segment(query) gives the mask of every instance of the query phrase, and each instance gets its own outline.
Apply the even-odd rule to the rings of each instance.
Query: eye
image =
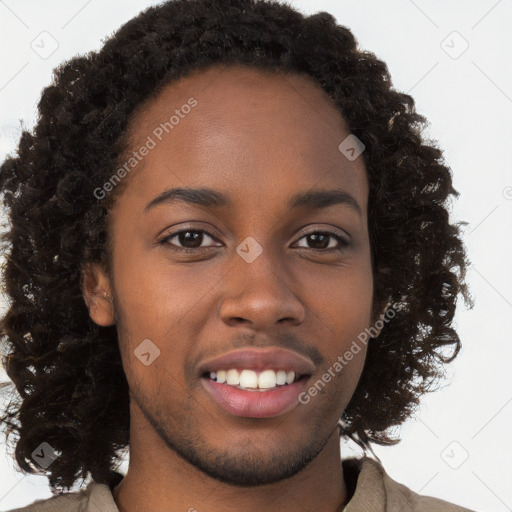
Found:
[[[324,252],[341,251],[350,246],[350,242],[348,238],[336,233],[325,231],[315,230],[315,231],[305,234],[299,241],[305,240],[305,243],[313,246],[314,247],[302,245],[303,248],[314,250],[319,250]]]
[[[185,252],[197,252],[198,249],[209,247],[214,247],[214,245],[202,246],[203,242],[208,239],[213,241],[216,239],[205,230],[195,229],[185,229],[171,234],[163,238],[163,239],[158,242],[163,245],[170,245],[172,249]],[[175,242],[171,241],[175,240]]]

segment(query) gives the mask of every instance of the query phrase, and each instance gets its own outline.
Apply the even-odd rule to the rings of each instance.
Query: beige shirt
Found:
[[[347,459],[342,461],[344,473],[348,489],[353,495],[342,512],[475,512],[470,510],[435,498],[418,495],[403,485],[398,483],[389,477],[381,465],[373,459],[366,458],[362,459]],[[119,512],[114,500],[111,489],[117,484],[108,485],[91,482],[86,488],[78,492],[64,494],[44,500],[40,500],[28,506],[10,511],[17,512]]]

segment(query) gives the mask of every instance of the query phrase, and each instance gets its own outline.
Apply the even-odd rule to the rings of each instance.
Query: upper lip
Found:
[[[310,359],[295,352],[289,350],[278,348],[267,348],[265,349],[247,349],[231,351],[221,356],[203,362],[199,367],[200,374],[222,370],[227,370],[235,368],[249,369],[256,371],[262,371],[268,369],[294,371],[296,375],[311,375],[315,370],[315,365]]]

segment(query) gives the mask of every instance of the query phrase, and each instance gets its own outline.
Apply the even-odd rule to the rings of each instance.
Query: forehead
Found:
[[[264,70],[242,66],[219,66],[196,72],[164,87],[158,94],[139,109],[130,126],[132,149],[137,149],[152,139],[151,150],[146,154],[133,177],[134,184],[141,195],[157,194],[165,187],[178,186],[209,186],[216,188],[250,191],[253,197],[276,198],[295,186],[301,188],[342,186],[359,195],[362,208],[366,206],[367,181],[363,159],[349,160],[338,147],[350,133],[349,127],[327,93],[311,78],[302,75]]]

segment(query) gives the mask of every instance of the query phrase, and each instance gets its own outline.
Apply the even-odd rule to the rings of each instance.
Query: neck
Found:
[[[130,464],[126,476],[114,490],[113,495],[120,512],[132,512],[180,510],[192,512],[206,510],[222,510],[226,512],[259,512],[263,510],[274,512],[285,510],[322,510],[328,512],[337,512],[342,510],[348,499],[341,461],[339,435],[336,428],[320,453],[309,465],[292,477],[275,483],[251,487],[239,487],[221,482],[208,476],[184,460],[166,445],[152,428],[138,416],[132,419],[130,431]]]

